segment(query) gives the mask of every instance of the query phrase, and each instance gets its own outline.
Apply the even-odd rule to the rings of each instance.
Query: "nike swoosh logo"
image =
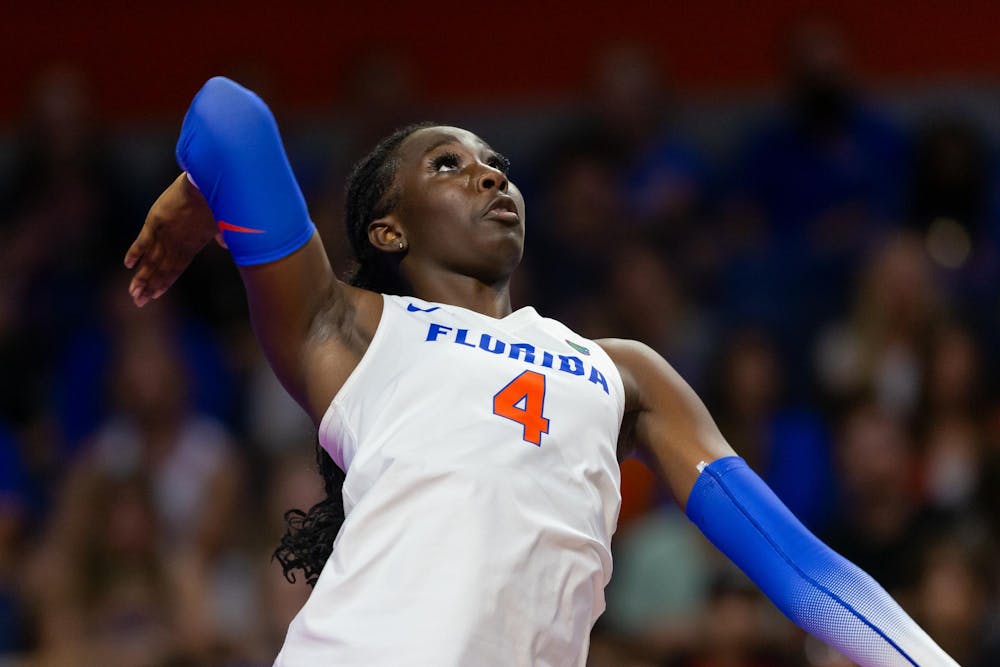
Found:
[[[220,220],[218,224],[220,231],[227,231],[243,233],[258,234],[266,233],[265,230],[255,229],[236,225]]]
[[[407,303],[407,310],[410,312],[432,312],[437,310],[441,307],[437,306],[425,309],[416,306],[411,303]]]

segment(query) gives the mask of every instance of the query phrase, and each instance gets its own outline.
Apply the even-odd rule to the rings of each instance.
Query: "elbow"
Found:
[[[217,76],[208,80],[196,94],[186,114],[176,148],[176,158],[181,168],[190,173],[199,187],[215,182],[227,163],[238,164],[245,160],[249,141],[256,137],[266,137],[277,132],[276,123],[267,105],[252,91],[225,77]]]
[[[251,91],[229,78],[222,76],[214,76],[206,81],[196,95],[193,104],[195,108],[221,100],[239,103],[249,98],[256,97]]]

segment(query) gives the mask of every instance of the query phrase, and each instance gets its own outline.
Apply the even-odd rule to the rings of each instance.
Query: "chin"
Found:
[[[510,239],[505,243],[499,245],[490,256],[496,259],[494,264],[502,274],[509,278],[510,274],[518,267],[522,259],[523,253],[523,241],[519,238],[517,239]]]
[[[476,276],[479,281],[485,284],[496,284],[508,281],[521,262],[522,249],[519,245],[515,252],[509,248],[504,252],[494,251],[479,257],[489,257],[489,262],[480,262],[469,274]]]

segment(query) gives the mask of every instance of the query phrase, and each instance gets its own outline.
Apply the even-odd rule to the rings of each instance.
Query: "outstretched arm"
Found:
[[[195,97],[187,113],[177,147],[177,160],[185,171],[154,204],[139,235],[126,256],[126,266],[137,268],[129,291],[138,306],[163,294],[205,244],[218,233],[234,258],[246,288],[254,330],[275,373],[286,388],[318,423],[335,393],[365,350],[381,313],[380,296],[344,285],[336,279],[292,172],[272,114],[260,97],[226,78],[218,77],[209,80]]]
[[[626,388],[626,420],[636,444],[648,453],[683,506],[688,516],[722,552],[735,562],[790,619],[862,666],[957,666],[871,577],[827,547],[803,526],[764,483],[726,443],[701,401],[666,361],[647,346],[631,341],[607,340],[599,342],[617,364]]]

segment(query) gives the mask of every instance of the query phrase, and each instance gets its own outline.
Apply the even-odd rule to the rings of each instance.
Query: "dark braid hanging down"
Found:
[[[289,509],[284,516],[287,523],[287,529],[273,555],[280,562],[285,578],[292,583],[296,581],[294,570],[301,569],[308,586],[314,586],[325,563],[332,552],[333,543],[344,520],[344,511],[342,493],[345,474],[316,441],[316,460],[324,484],[325,498],[314,506],[306,513],[299,509]]]
[[[368,223],[390,213],[398,202],[399,192],[392,189],[398,165],[397,150],[403,141],[417,130],[434,126],[434,123],[420,123],[400,129],[381,141],[374,150],[356,164],[348,178],[345,221],[348,235],[357,266],[349,282],[355,286],[382,293],[395,294],[409,294],[409,288],[398,272],[399,257],[395,254],[383,253],[370,243],[368,236]],[[326,497],[306,512],[293,508],[285,513],[287,529],[273,555],[280,564],[287,581],[296,582],[294,571],[301,569],[307,585],[314,586],[332,551],[334,541],[344,520],[344,511],[342,493],[345,474],[316,441],[316,454],[319,471],[323,479]]]

